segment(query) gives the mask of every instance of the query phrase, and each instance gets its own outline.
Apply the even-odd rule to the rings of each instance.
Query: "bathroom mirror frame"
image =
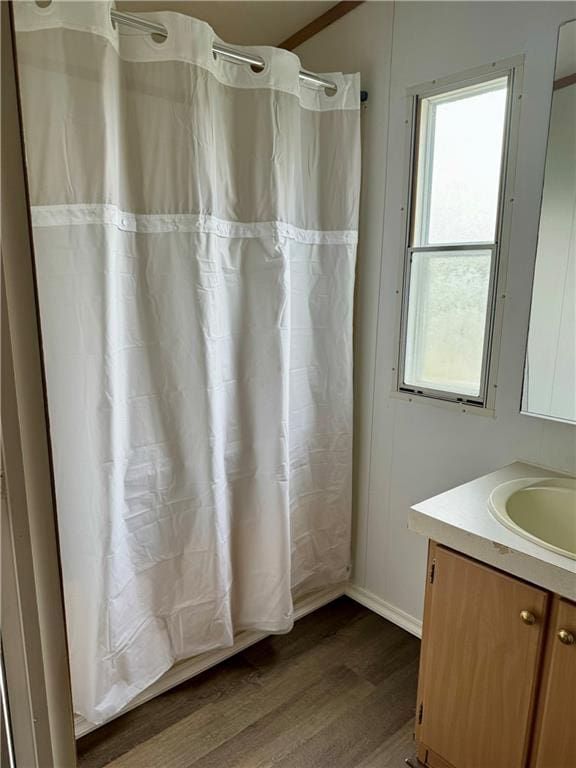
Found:
[[[570,25],[576,25],[576,18],[564,22],[559,26],[556,41],[556,51],[552,87],[550,95],[548,125],[546,143],[545,165],[540,197],[538,220],[538,230],[536,242],[532,274],[530,311],[525,341],[523,371],[519,410],[521,415],[573,425],[576,425],[576,419],[558,414],[534,411],[529,409],[528,394],[528,359],[531,333],[534,328],[534,308],[539,259],[544,258],[540,251],[542,243],[542,233],[543,213],[546,200],[546,182],[548,178],[553,124],[554,95],[559,89],[556,85],[556,81],[567,79],[558,75],[562,30]],[[576,84],[570,81],[569,85]]]

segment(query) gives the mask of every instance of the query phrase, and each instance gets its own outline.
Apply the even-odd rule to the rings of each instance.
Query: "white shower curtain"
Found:
[[[111,717],[178,660],[233,643],[234,633],[247,628],[280,633],[291,629],[294,597],[348,578],[350,551],[352,412],[352,314],[359,189],[359,77],[334,74],[337,95],[300,84],[298,57],[276,48],[250,48],[267,61],[263,73],[213,57],[214,31],[202,22],[174,13],[146,14],[169,29],[166,41],[111,25],[109,2],[54,2],[46,8],[20,1],[15,4],[19,64],[75,709],[94,724]]]

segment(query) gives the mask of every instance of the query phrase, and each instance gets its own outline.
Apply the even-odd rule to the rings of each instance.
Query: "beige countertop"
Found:
[[[496,471],[414,505],[409,513],[408,528],[437,542],[572,600],[576,600],[576,561],[551,551],[520,536],[497,521],[489,512],[488,499],[493,489],[503,482],[526,477],[566,477],[563,474],[520,462],[515,462]]]

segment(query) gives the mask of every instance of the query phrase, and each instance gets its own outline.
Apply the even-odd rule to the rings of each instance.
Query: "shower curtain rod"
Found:
[[[113,22],[166,37],[168,36],[167,29],[161,24],[147,20],[135,15],[111,9],[110,15]],[[244,63],[261,68],[265,67],[265,60],[261,57],[246,53],[215,42],[212,48],[213,53],[235,63]],[[337,87],[335,83],[316,74],[302,70],[298,73],[300,80],[313,85],[321,86],[332,92],[337,92]]]

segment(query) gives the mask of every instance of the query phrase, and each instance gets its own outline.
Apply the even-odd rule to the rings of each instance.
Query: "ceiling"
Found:
[[[338,3],[328,1],[310,2],[303,0],[279,0],[263,1],[239,0],[232,2],[221,0],[213,0],[209,2],[197,2],[182,0],[117,0],[116,7],[120,10],[137,14],[155,11],[173,11],[190,15],[205,21],[211,25],[220,39],[227,43],[241,45],[277,45]]]

